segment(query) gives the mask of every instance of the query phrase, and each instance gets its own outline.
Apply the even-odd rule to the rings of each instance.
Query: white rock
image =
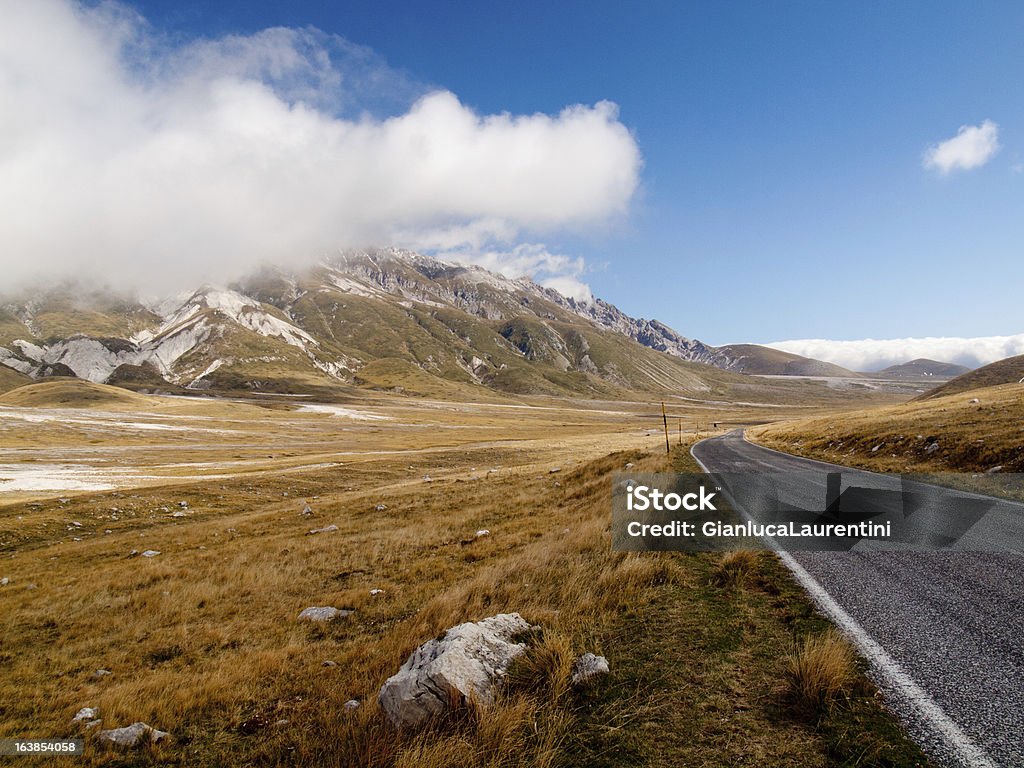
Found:
[[[634,464],[631,462],[630,462],[625,465],[625,469],[628,470],[633,468]]]
[[[298,619],[303,620],[317,622],[325,622],[340,618],[344,618],[352,614],[355,611],[328,606],[322,607],[313,606],[307,608],[300,612]]]
[[[152,558],[161,554],[161,552],[157,550],[148,549],[140,553],[142,557]]]
[[[155,729],[145,723],[137,722],[129,726],[116,729],[100,731],[98,735],[99,740],[108,743],[126,747],[133,747],[146,742],[157,743],[168,737],[168,733]]]
[[[425,482],[432,482],[432,478],[428,475],[424,475],[423,480]]]
[[[347,701],[343,705],[344,709],[351,711],[357,709],[360,705],[359,701],[355,700],[356,699],[352,699]]]
[[[6,577],[0,578],[0,586],[4,586],[9,585],[10,581],[9,577],[4,576]]]
[[[1004,466],[1001,465],[996,465],[987,470],[985,474],[996,474],[1001,472]]]
[[[926,447],[925,452],[927,455],[931,455],[939,450],[939,444],[936,442],[930,444]]]
[[[386,511],[388,508],[386,504],[380,503],[375,506],[375,511],[382,512],[382,511]]]
[[[526,644],[510,642],[512,637],[530,629],[530,625],[517,613],[497,615],[475,623],[469,622],[450,628],[440,640],[431,640],[417,648],[395,675],[388,679],[381,688],[378,700],[393,725],[397,727],[418,727],[443,711],[454,701],[471,699],[485,707],[493,701],[495,689],[501,682],[511,662],[526,650]]]
[[[99,712],[98,708],[88,707],[82,707],[72,719],[72,723],[90,720],[95,720],[98,716]]]
[[[551,467],[553,468],[549,469],[549,474],[557,473],[561,472],[561,467]]]
[[[476,538],[486,537],[490,535],[490,531],[487,529],[480,529],[475,533]]]
[[[592,653],[586,653],[575,660],[573,667],[573,672],[571,680],[574,685],[585,683],[595,678],[610,673],[610,668],[607,659],[602,656],[598,656]]]
[[[104,669],[99,669],[94,672],[93,677],[97,678],[101,678],[109,675],[112,673],[108,670]]]
[[[980,404],[980,399],[978,398],[973,398],[969,400],[969,404]]]
[[[379,588],[375,588],[370,590],[369,594],[372,596],[377,596],[385,593],[385,590]]]
[[[183,518],[187,516],[185,512],[181,510],[177,510],[172,513],[171,512],[171,517],[176,518]]]
[[[332,660],[326,660],[322,662],[321,666],[324,667],[337,667],[337,663]]]
[[[339,526],[332,524],[325,527],[316,529],[312,529],[307,532],[311,535],[322,533],[337,531]]]
[[[304,516],[309,516],[313,514],[312,508],[307,504],[305,504],[300,514]]]

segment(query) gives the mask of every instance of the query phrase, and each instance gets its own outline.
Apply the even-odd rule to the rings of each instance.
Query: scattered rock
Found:
[[[939,445],[936,441],[928,445],[925,449],[925,453],[928,455],[932,455],[939,450]]]
[[[322,662],[321,666],[324,667],[337,667],[337,663],[332,660],[326,660]]]
[[[352,699],[345,702],[343,706],[345,710],[351,711],[357,709],[360,705],[360,701]]]
[[[185,512],[181,510],[177,510],[172,513],[171,512],[171,517],[176,518],[182,518],[187,516]]]
[[[305,504],[301,512],[301,516],[311,516],[313,513],[313,511],[309,504]]]
[[[969,404],[980,404],[980,399],[978,398],[973,398],[969,400]]]
[[[161,552],[157,550],[147,549],[141,553],[141,557],[151,558],[157,556],[161,554]]]
[[[871,450],[872,453],[875,453],[883,447],[884,443],[874,446]]]
[[[386,511],[388,508],[386,504],[380,503],[375,506],[375,511],[380,512]]]
[[[493,700],[495,688],[500,684],[511,662],[526,650],[526,644],[510,642],[514,636],[530,629],[530,625],[517,613],[496,615],[478,622],[469,622],[450,628],[440,640],[431,640],[416,649],[395,675],[388,679],[381,688],[378,700],[394,727],[418,727],[442,712],[454,702],[468,700],[471,696],[479,705],[488,706]]]
[[[322,528],[314,529],[309,530],[309,535],[313,535],[321,533],[333,532],[338,530],[338,526],[333,524],[327,526]]]
[[[428,475],[424,475],[423,480],[423,482],[428,482],[426,483],[432,482],[432,478]]]
[[[552,474],[562,472],[561,467],[551,467],[553,468],[549,469],[549,474]]]
[[[487,529],[481,529],[475,532],[475,537],[477,538],[486,537],[490,535],[490,531]]]
[[[109,670],[103,669],[97,669],[93,674],[93,678],[101,678],[113,674]]]
[[[178,506],[183,509],[188,509],[190,504],[186,501],[179,501]]]
[[[596,655],[588,652],[576,659],[573,666],[573,672],[571,680],[574,685],[579,685],[588,682],[597,677],[609,674],[610,670],[608,662],[605,657]]]
[[[88,707],[82,707],[72,719],[72,723],[82,722],[88,720],[95,720],[98,716],[99,712],[98,708]]]
[[[625,465],[625,469],[628,470],[633,468],[634,466],[635,465],[631,462],[630,462]]]
[[[100,731],[98,735],[99,740],[107,743],[125,747],[134,747],[146,742],[159,743],[170,735],[166,732],[160,731],[142,722],[136,722],[129,726],[116,729]]]
[[[322,607],[317,607],[308,607],[299,613],[298,619],[303,620],[317,622],[327,622],[339,618],[344,618],[355,612],[353,610],[343,609],[328,606]]]
[[[996,465],[987,470],[986,473],[990,475],[1000,473],[1004,467],[1001,465]]]
[[[372,596],[376,596],[381,595],[385,593],[385,590],[379,588],[375,588],[370,590],[369,594]]]
[[[4,586],[9,585],[10,581],[9,577],[4,576],[6,577],[0,578],[0,586]]]

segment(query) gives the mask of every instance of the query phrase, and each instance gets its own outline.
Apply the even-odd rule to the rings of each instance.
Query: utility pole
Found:
[[[662,410],[663,420],[665,437],[666,447],[666,453],[670,454],[671,451],[670,446],[669,435],[667,421],[667,415],[664,400],[661,404]]]

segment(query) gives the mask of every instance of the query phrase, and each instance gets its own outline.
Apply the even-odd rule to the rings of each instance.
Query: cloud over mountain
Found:
[[[871,339],[842,341],[819,339],[792,340],[769,343],[765,346],[830,362],[857,371],[874,371],[920,358],[924,358],[963,365],[974,368],[1008,357],[1024,354],[1024,334],[970,338],[944,337],[910,338],[879,340]]]
[[[68,272],[154,286],[222,279],[254,264],[315,258],[343,246],[379,242],[463,253],[463,260],[491,259],[553,233],[607,223],[625,215],[639,181],[641,152],[612,102],[568,106],[557,114],[478,114],[449,91],[423,89],[360,47],[314,30],[270,29],[256,34],[171,44],[129,8],[115,4],[84,6],[61,0],[12,0],[0,30],[0,190],[1,265],[9,279],[45,277]],[[547,277],[578,279],[581,270],[570,258],[566,270]]]

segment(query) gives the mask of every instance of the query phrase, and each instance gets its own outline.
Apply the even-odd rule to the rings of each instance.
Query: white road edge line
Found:
[[[820,583],[786,551],[775,552],[808,593],[819,609],[831,619],[856,646],[869,663],[887,682],[892,691],[917,713],[922,721],[943,737],[963,764],[969,768],[998,768],[997,764],[981,748],[974,744],[964,732],[888,653],[885,649],[874,640],[853,617],[832,598]],[[690,446],[690,455],[707,475],[713,474],[693,451],[703,440]]]

